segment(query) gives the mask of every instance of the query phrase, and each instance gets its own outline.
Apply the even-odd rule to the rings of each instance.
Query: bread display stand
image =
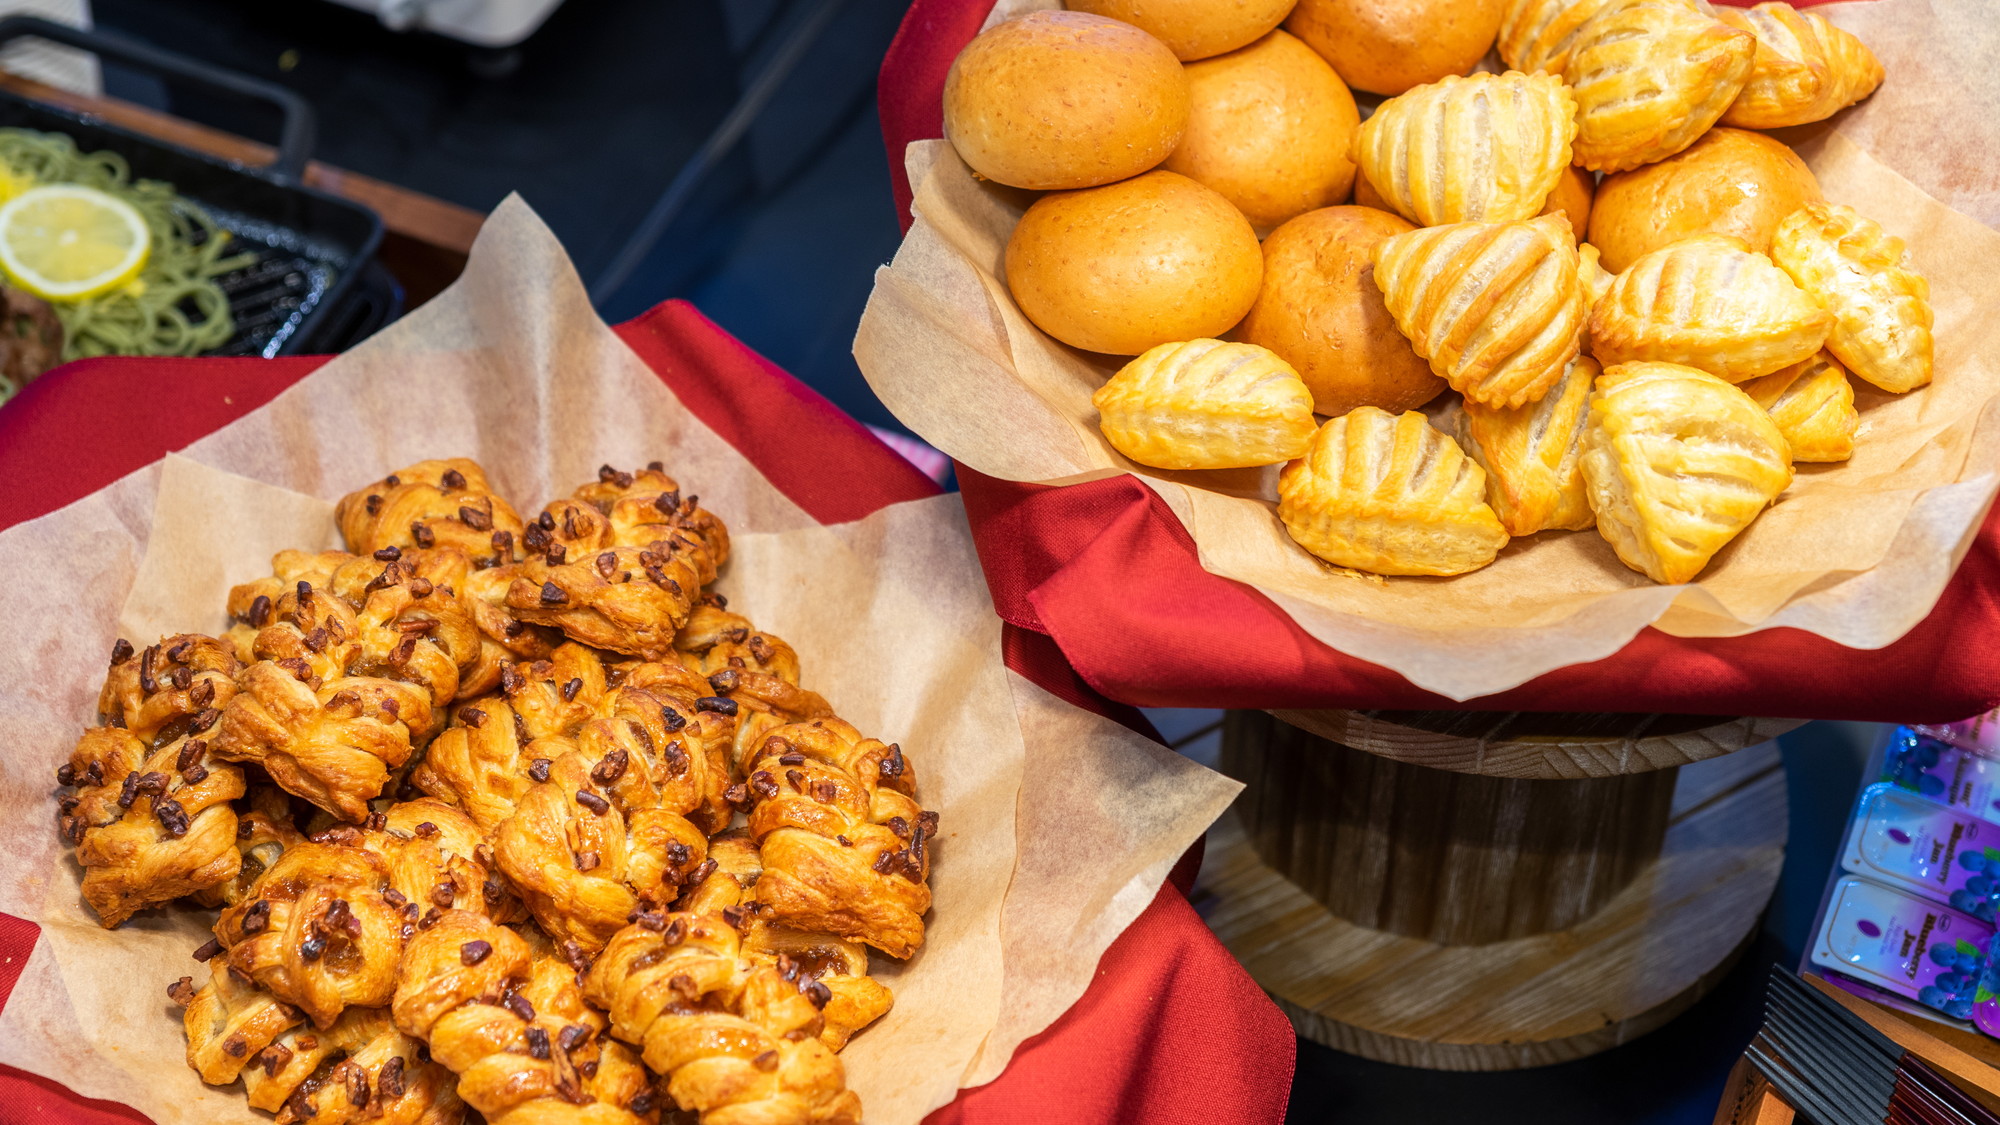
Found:
[[[1501,1071],[1578,1059],[1636,1038],[1688,1008],[1720,980],[1747,946],[1779,877],[1787,828],[1784,773],[1773,738],[1802,721],[1715,717],[1449,712],[1233,711],[1223,725],[1222,769],[1247,785],[1233,809],[1212,831],[1195,901],[1211,927],[1307,1039],[1379,1061],[1433,1069]]]

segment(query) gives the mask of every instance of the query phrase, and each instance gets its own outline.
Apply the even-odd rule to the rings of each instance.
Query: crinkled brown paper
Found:
[[[1991,294],[2000,290],[2000,233],[1924,193],[1927,189],[1991,222],[2000,218],[2000,74],[1992,65],[2000,40],[1988,6],[1939,0],[1874,0],[1815,9],[1860,33],[1887,65],[1887,83],[1869,100],[1826,125],[1790,134],[1832,200],[1852,205],[1908,241],[1914,265],[1931,280],[1938,342],[1935,384],[1901,397],[1856,384],[1862,423],[1853,460],[1841,465],[1801,465],[1792,487],[1690,585],[1660,587],[1623,566],[1596,533],[1549,533],[1513,541],[1489,568],[1455,578],[1370,578],[1324,566],[1292,541],[1275,514],[1275,471],[1175,472],[1137,466],[1103,440],[1089,396],[1122,362],[1061,346],[1030,325],[1008,295],[1001,266],[1005,242],[1032,195],[977,180],[945,141],[918,142],[907,150],[917,220],[891,265],[881,269],[854,350],[877,395],[926,440],[980,472],[1006,479],[1066,484],[1130,471],[1155,490],[1189,529],[1207,571],[1256,586],[1329,646],[1398,671],[1420,687],[1460,700],[1503,691],[1558,667],[1610,656],[1647,624],[1680,636],[1728,636],[1784,625],[1856,648],[1881,648],[1903,635],[1930,610],[1971,541],[2000,481],[2000,325]],[[1054,0],[1003,0],[994,18],[1057,5]]]
[[[1003,667],[995,618],[956,496],[895,505],[854,524],[820,527],[698,419],[596,318],[560,245],[525,205],[510,198],[486,223],[464,277],[444,294],[227,428],[58,512],[0,534],[0,571],[10,575],[10,643],[0,650],[0,722],[9,746],[0,760],[0,821],[13,826],[0,873],[0,911],[39,921],[43,933],[0,1019],[0,1061],[138,1108],[163,1125],[258,1121],[236,1088],[206,1089],[186,1066],[179,1012],[163,992],[170,980],[206,971],[189,958],[211,918],[191,908],[150,911],[116,931],[102,931],[79,895],[79,872],[55,834],[53,771],[90,720],[112,639],[221,628],[227,587],[265,573],[276,550],[336,546],[330,499],[420,458],[472,455],[516,506],[527,511],[593,477],[598,464],[636,465],[657,458],[731,525],[733,554],[718,584],[736,607],[798,648],[807,683],[863,729],[909,748],[925,805],[941,813],[928,944],[906,965],[874,959],[897,1004],[842,1054],[870,1122],[913,1123],[964,1087],[992,1080],[1022,1041],[1043,1029],[1083,993],[1105,948],[1148,902],[1170,866],[1239,788],[1109,721],[1066,705]],[[152,378],[133,394],[191,393]]]

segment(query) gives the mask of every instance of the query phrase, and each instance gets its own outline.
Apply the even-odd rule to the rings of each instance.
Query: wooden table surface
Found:
[[[304,174],[306,185],[372,208],[383,220],[385,232],[378,258],[403,285],[410,308],[429,299],[459,275],[484,217],[476,211],[314,160]],[[266,165],[276,156],[274,147],[113,98],[78,94],[0,70],[0,87],[19,95],[87,114],[169,143],[251,166]]]

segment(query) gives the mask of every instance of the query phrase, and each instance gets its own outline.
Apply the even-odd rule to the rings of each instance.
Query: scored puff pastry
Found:
[[[1719,119],[1740,92],[1751,73],[1757,39],[1677,0],[1631,0],[1606,7],[1587,22],[1578,34],[1563,74],[1579,105],[1575,162],[1588,169],[1610,173],[1663,159],[1687,147]]]
[[[1743,390],[1703,371],[1670,363],[1636,362],[1608,368],[1599,379],[1591,401],[1581,461],[1599,531],[1626,565],[1665,585],[1688,582],[1788,486],[1793,476],[1788,445],[1773,420]]]
[[[1510,536],[1523,536],[1549,529],[1579,530],[1592,526],[1595,519],[1578,466],[1580,441],[1593,383],[1600,370],[1595,359],[1579,355],[1554,389],[1539,402],[1512,409],[1494,409],[1467,401],[1463,407],[1464,450],[1486,471],[1486,499]]]
[[[1555,214],[1512,223],[1464,223],[1409,231],[1380,241],[1373,250],[1374,279],[1398,328],[1438,375],[1469,399],[1493,406],[1517,406],[1540,398],[1556,382],[1577,352],[1587,312],[1575,242],[1566,216]]]
[[[1617,276],[1590,316],[1591,353],[1607,366],[1642,360],[1675,363],[1698,368],[1735,383],[1767,374],[1812,356],[1826,339],[1833,317],[1766,257],[1733,236],[1708,234],[1682,240],[1642,256]]]
[[[1113,447],[1135,462],[1157,468],[1190,470],[1250,467],[1278,463],[1298,455],[1315,430],[1312,395],[1296,371],[1280,357],[1258,345],[1201,339],[1157,345],[1128,363],[1092,395],[1092,404],[1100,412],[1100,429]]]
[[[1354,161],[1384,201],[1404,217],[1423,226],[1472,221],[1507,222],[1531,218],[1540,213],[1570,159],[1576,128],[1576,101],[1557,75],[1510,73],[1453,75],[1389,99],[1358,128],[1352,143]]]
[[[1290,463],[1280,474],[1278,514],[1293,538],[1314,555],[1331,563],[1385,575],[1454,575],[1490,564],[1509,537],[1485,499],[1485,473],[1452,439],[1432,428],[1424,415],[1413,411],[1397,416],[1373,407],[1362,407],[1321,427],[1305,457]]]
[[[1723,124],[1749,129],[1771,129],[1818,121],[1871,95],[1886,74],[1880,62],[1857,36],[1833,25],[1817,12],[1796,10],[1789,2],[1765,2],[1746,10],[1718,8],[1718,19],[1756,36],[1757,44],[1751,77],[1721,119]]]
[[[1902,393],[1930,383],[1934,360],[1933,314],[1927,278],[1908,267],[1905,243],[1850,207],[1838,204],[1807,204],[1782,221],[1773,236],[1772,256],[1780,268],[1832,313],[1832,327],[1825,341],[1827,349],[1857,376],[1886,391]]]
[[[1561,76],[1579,32],[1588,21],[1606,6],[1607,0],[1509,0],[1502,17],[1496,44],[1497,52],[1508,67],[1523,72]]]
[[[1780,371],[1739,385],[1769,414],[1789,444],[1794,462],[1839,462],[1850,458],[1859,421],[1847,372],[1833,356],[1824,351]]]

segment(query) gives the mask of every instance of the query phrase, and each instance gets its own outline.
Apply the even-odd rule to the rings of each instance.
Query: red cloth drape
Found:
[[[1391,670],[1343,654],[1315,640],[1258,591],[1201,570],[1191,539],[1162,500],[1129,477],[1056,488],[999,480],[959,466],[959,478],[996,605],[1011,626],[1049,637],[1086,684],[1112,699],[1143,706],[1438,709],[1744,714],[1893,721],[1946,721],[2000,706],[2000,559],[2000,521],[1991,516],[1933,613],[1903,639],[1879,651],[1854,650],[1802,631],[1776,628],[1732,639],[1689,640],[1646,629],[1621,651],[1599,662],[1555,670],[1505,693],[1457,703],[1416,687]],[[953,56],[977,33],[992,0],[915,0],[883,64],[879,87],[880,113],[897,201],[906,228],[911,194],[901,157],[908,142],[942,136],[941,90]]]
[[[1202,924],[1182,895],[1183,887],[1168,886],[1104,955],[1093,984],[1073,1010],[1019,1051],[1005,1075],[932,1115],[934,1125],[1050,1122],[1269,1125],[1283,1118],[1296,1042],[1284,1018]],[[0,414],[0,529],[45,514],[198,439],[268,401],[323,362],[319,357],[279,360],[99,360],[74,363],[33,384]],[[936,494],[937,486],[816,393],[712,324],[690,305],[670,301],[616,330],[695,414],[758,466],[776,486],[823,523],[855,520],[887,504]],[[69,1125],[109,1125],[145,1120],[130,1108],[82,1098],[47,1080],[0,1066],[0,1124],[59,1121]],[[1007,641],[1008,664],[1067,700],[1135,721],[1135,714],[1097,698],[1039,635]],[[0,1007],[13,987],[39,932],[32,923],[0,914]]]

